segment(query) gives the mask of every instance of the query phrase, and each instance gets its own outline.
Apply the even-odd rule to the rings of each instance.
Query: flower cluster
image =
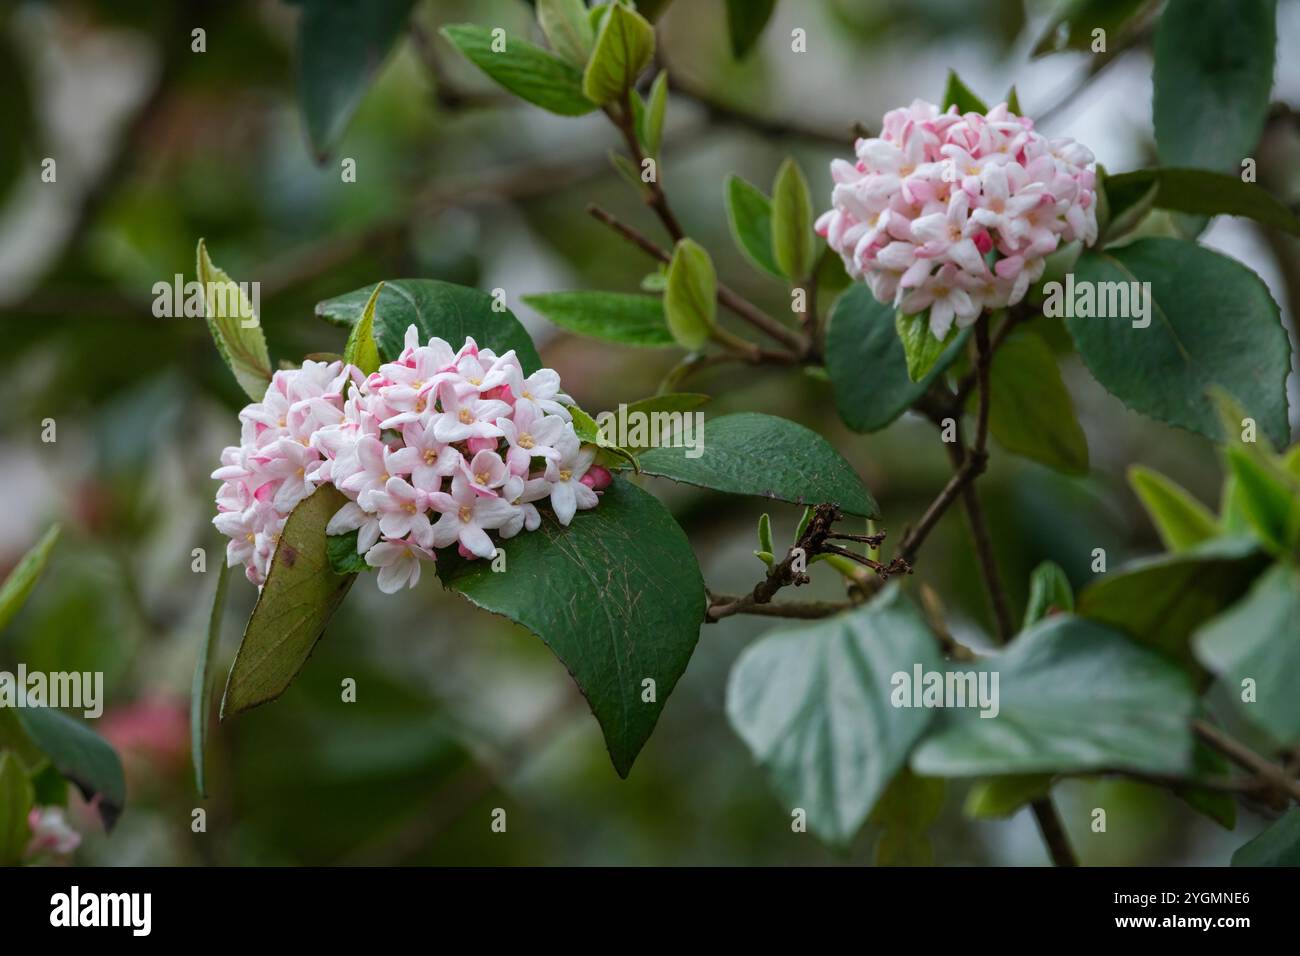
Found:
[[[492,558],[497,554],[488,530],[505,539],[540,526],[539,504],[547,499],[559,522],[567,526],[576,510],[592,508],[611,479],[608,471],[594,464],[595,448],[580,444],[556,372],[546,368],[526,376],[513,350],[498,356],[468,338],[458,352],[438,337],[421,346],[417,328],[411,326],[399,358],[366,377],[352,365],[306,361],[300,369],[276,372],[263,400],[243,409],[241,445],[223,450],[215,526],[228,537],[227,564],[243,563],[250,582],[263,584],[281,532],[292,508],[323,484],[332,484],[349,499],[326,526],[330,535],[357,531],[357,550],[370,566],[379,568],[378,585],[388,594],[419,581],[421,559],[433,559],[433,550],[455,544],[466,558]]]
[[[1048,139],[1033,130],[1032,121],[999,104],[986,114],[946,111],[920,100],[885,114],[881,136],[856,141],[857,164],[834,160],[832,207],[817,220],[816,229],[841,256],[851,277],[866,280],[876,298],[911,315],[929,309],[930,331],[943,340],[955,321],[960,328],[972,323],[984,309],[997,309],[1018,303],[1044,270],[1044,259],[1062,243],[1079,239],[1089,246],[1097,237],[1095,173],[1091,151],[1070,139]]]

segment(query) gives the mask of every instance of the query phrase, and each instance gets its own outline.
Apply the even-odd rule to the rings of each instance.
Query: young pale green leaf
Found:
[[[1105,178],[1105,187],[1113,207],[1116,201],[1129,203],[1133,197],[1150,197],[1148,206],[1195,215],[1229,215],[1246,217],[1295,235],[1300,235],[1300,218],[1259,184],[1243,181],[1239,175],[1208,171],[1202,169],[1161,167],[1138,170]],[[1116,238],[1120,234],[1113,222],[1107,239]]]
[[[732,52],[736,59],[743,59],[754,47],[771,17],[776,5],[776,0],[726,0],[726,7],[728,30]]]
[[[945,339],[941,341],[931,334],[928,311],[916,314],[906,314],[900,311],[894,317],[895,332],[904,352],[907,376],[910,382],[919,383],[932,376],[941,359],[950,351],[952,345],[963,333],[954,326],[950,329]]]
[[[696,447],[652,447],[639,456],[643,473],[732,494],[750,495],[808,505],[835,503],[846,513],[878,518],[878,506],[849,463],[820,435],[789,420],[757,413],[739,413],[706,420],[701,434],[692,436],[698,443]]]
[[[759,546],[761,550],[770,554],[775,552],[773,542],[771,528],[770,517],[767,513],[763,513],[760,517],[758,525],[758,532]]]
[[[1061,295],[1061,307],[1085,305],[1089,288],[1101,317],[1085,317],[1076,306],[1064,320],[1088,369],[1104,387],[1131,408],[1156,419],[1217,439],[1220,433],[1218,413],[1208,393],[1211,386],[1221,386],[1242,403],[1264,433],[1280,443],[1289,430],[1284,383],[1290,367],[1290,350],[1277,305],[1262,280],[1240,263],[1188,241],[1149,237],[1120,248],[1084,252],[1076,266],[1074,304]],[[1150,301],[1141,293],[1141,283],[1149,283]],[[1144,319],[1134,301],[1148,305]]]
[[[294,508],[284,527],[265,582],[247,626],[227,680],[221,708],[222,720],[279,697],[288,687],[306,661],[356,577],[334,574],[328,557],[326,523],[348,500],[333,487],[325,484]]]
[[[1218,523],[1210,510],[1193,498],[1187,491],[1156,471],[1142,466],[1132,466],[1128,472],[1128,481],[1142,503],[1166,548],[1172,552],[1185,551],[1218,535]]]
[[[445,586],[477,605],[523,625],[543,640],[561,660],[583,692],[603,732],[615,770],[624,778],[650,735],[669,696],[691,657],[707,605],[707,595],[691,546],[678,525],[654,497],[617,477],[594,509],[578,512],[566,529],[547,516],[539,529],[499,544],[506,556],[506,571],[494,571],[487,561],[461,561],[450,551],[439,555],[437,571]]]
[[[378,370],[381,361],[374,333],[374,320],[376,304],[385,283],[380,282],[375,287],[362,312],[360,319],[352,328],[345,347],[343,361],[358,368],[364,375],[368,376]]]
[[[584,95],[582,73],[576,66],[559,56],[517,37],[496,35],[492,29],[472,24],[456,24],[442,27],[441,34],[466,57],[497,83],[515,95],[550,112],[567,116],[585,115],[599,106]]]
[[[1150,0],[1062,0],[1034,47],[1030,56],[1035,58],[1056,52],[1071,50],[1100,53],[1116,48],[1137,22],[1137,14],[1150,5]],[[1094,44],[1103,39],[1106,45],[1102,50],[1094,50]],[[1103,32],[1099,38],[1096,33],[1097,29]]]
[[[1072,587],[1063,570],[1055,562],[1045,561],[1037,566],[1031,574],[1030,583],[1030,592],[1021,630],[1027,630],[1044,618],[1057,613],[1068,613],[1074,611],[1074,599]]]
[[[659,296],[601,292],[575,291],[527,295],[521,297],[524,302],[554,324],[573,333],[623,345],[654,347],[672,346],[676,342],[667,322],[663,300]]]
[[[668,271],[663,306],[669,330],[677,343],[688,350],[698,350],[711,338],[716,321],[717,280],[713,264],[706,250],[692,239],[682,239],[676,245]]]
[[[655,38],[653,26],[631,8],[620,3],[614,3],[602,20],[591,57],[582,76],[582,90],[588,99],[601,107],[621,102],[628,91],[633,88],[640,73],[650,62],[654,54]]]
[[[1292,480],[1288,473],[1261,455],[1248,453],[1240,445],[1227,447],[1227,460],[1238,496],[1239,507],[1251,530],[1265,547],[1278,556],[1292,555],[1300,541],[1300,481]]]
[[[1300,807],[1294,807],[1288,810],[1268,827],[1233,853],[1230,864],[1235,867],[1285,867],[1292,868],[1300,866]]]
[[[403,349],[405,334],[409,326],[416,325],[422,343],[435,336],[444,339],[455,349],[459,349],[467,337],[473,337],[480,347],[490,348],[500,355],[513,349],[527,374],[541,368],[541,361],[529,335],[510,310],[491,296],[476,289],[432,279],[399,279],[385,281],[375,306],[375,338],[383,361],[394,361]],[[352,292],[318,303],[315,308],[316,315],[338,325],[351,326],[359,322],[377,286],[369,285]]]
[[[300,106],[310,140],[319,161],[323,161],[341,138],[371,82],[406,26],[414,0],[367,0],[363,2],[339,2],[335,0],[301,0],[302,11],[298,26],[297,87]]]
[[[1086,474],[1090,465],[1087,441],[1051,349],[1040,336],[1022,328],[1009,335],[993,356],[991,371],[990,431],[999,444],[1008,450],[1067,474]]]
[[[203,290],[207,324],[218,351],[247,395],[256,403],[262,400],[272,375],[269,354],[259,320],[239,285],[224,272],[213,265],[203,242],[200,238],[197,248],[197,279]]]
[[[1192,635],[1203,622],[1237,601],[1269,562],[1252,539],[1219,538],[1182,552],[1143,559],[1101,575],[1078,595],[1078,614],[1119,630],[1197,675],[1201,674],[1190,645]]]
[[[25,769],[15,754],[0,750],[0,866],[16,866],[22,861],[30,836],[28,817],[33,801],[33,789]]]
[[[1300,696],[1295,693],[1293,677],[1300,662],[1300,575],[1295,566],[1278,562],[1267,571],[1244,598],[1200,628],[1193,639],[1196,656],[1218,679],[1224,700],[1230,701],[1244,719],[1269,733],[1278,744],[1288,747],[1300,741]],[[1256,695],[1250,703],[1242,702],[1243,681],[1252,680]]]
[[[772,233],[772,256],[782,274],[794,282],[802,282],[811,276],[815,260],[812,203],[808,183],[797,163],[787,157],[778,171],[773,188],[771,225]]]
[[[126,788],[122,765],[115,751],[102,737],[89,729],[85,723],[49,707],[29,707],[18,710],[19,719],[31,740],[63,777],[75,784],[87,801],[99,798],[95,806],[106,829],[112,829],[125,806]]]
[[[737,246],[750,262],[759,269],[777,278],[785,278],[773,255],[772,208],[771,203],[761,191],[735,174],[728,174],[726,181],[726,207],[730,229]]]
[[[895,330],[893,307],[877,302],[867,285],[857,284],[847,290],[837,301],[832,310],[826,335],[825,361],[839,415],[848,427],[859,432],[872,432],[886,427],[907,410],[960,356],[971,334],[971,329],[961,330],[919,381],[912,380],[902,338]],[[926,336],[929,329],[922,323]]]
[[[942,808],[946,785],[942,779],[918,776],[905,767],[897,773],[871,813],[871,822],[883,830],[876,847],[875,862],[876,866],[933,866],[933,847],[927,833],[938,818]]]
[[[538,21],[552,49],[557,54],[580,70],[586,66],[594,44],[595,34],[588,15],[588,11],[582,0],[537,0],[536,7]]]
[[[662,146],[663,132],[669,88],[667,71],[662,69],[651,86],[642,122],[640,138],[648,155],[657,156]]]
[[[750,646],[737,659],[728,682],[726,707],[729,721],[767,773],[786,807],[805,809],[809,827],[821,838],[835,845],[849,844],[937,711],[932,709],[888,706],[893,675],[920,667],[931,672],[943,667],[936,643],[921,615],[893,584],[869,603],[839,615],[769,633]]]
[[[942,106],[945,111],[951,106],[956,105],[961,114],[972,112],[984,114],[988,112],[988,107],[959,77],[956,72],[950,69],[948,75]]]
[[[912,755],[911,768],[918,773],[940,776],[970,776],[1069,772],[1122,768],[1157,773],[1185,773],[1190,769],[1193,744],[1189,724],[1196,700],[1187,676],[1155,654],[1135,646],[1122,635],[1090,620],[1058,614],[1022,633],[1002,653],[975,661],[949,665],[948,671],[958,673],[969,694],[983,677],[990,691],[996,674],[999,693],[986,695],[997,707],[997,717],[985,718],[989,710],[979,706],[947,707],[939,710],[934,726]]]
[[[210,698],[211,684],[210,677],[219,645],[229,573],[226,562],[222,560],[218,568],[216,589],[205,638],[197,656],[191,689],[190,721],[192,758],[197,793],[202,798],[206,798],[205,754],[210,722]]]
[[[1053,778],[1052,774],[1018,774],[993,777],[975,782],[968,792],[963,808],[964,815],[971,819],[990,819],[1010,817],[1023,807],[1049,794]]]
[[[27,551],[6,577],[0,588],[0,630],[1,632],[26,602],[43,572],[49,556],[60,534],[60,526],[56,524],[51,526],[31,549]]]

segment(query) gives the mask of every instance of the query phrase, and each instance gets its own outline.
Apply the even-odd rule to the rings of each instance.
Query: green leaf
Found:
[[[60,525],[56,524],[50,527],[36,544],[26,552],[6,577],[0,588],[0,632],[4,629],[25,603],[42,575],[50,553],[60,534]]]
[[[295,507],[284,527],[265,582],[248,623],[227,680],[221,708],[222,720],[279,697],[287,688],[306,661],[356,577],[334,574],[328,559],[326,523],[348,500],[332,486],[324,485]]]
[[[713,264],[706,250],[692,239],[682,239],[676,245],[668,271],[663,307],[668,327],[677,343],[688,350],[698,350],[709,340],[716,322],[716,299],[717,281]]]
[[[1104,574],[1078,595],[1078,614],[1116,628],[1195,673],[1199,673],[1190,644],[1192,633],[1205,621],[1240,598],[1267,563],[1252,539],[1221,538],[1178,553],[1143,559]]]
[[[657,156],[662,145],[663,132],[669,88],[667,71],[662,69],[651,86],[642,124],[641,141],[648,155]]]
[[[1214,674],[1225,691],[1222,698],[1232,701],[1236,710],[1248,721],[1268,732],[1280,745],[1289,746],[1300,741],[1300,696],[1295,693],[1294,677],[1300,664],[1300,574],[1294,566],[1277,562],[1258,581],[1244,598],[1200,628],[1193,640],[1197,658]],[[1247,703],[1241,699],[1246,678],[1255,682],[1255,700]]]
[[[213,265],[205,247],[204,240],[200,239],[197,248],[197,279],[203,289],[207,324],[218,351],[247,395],[256,403],[262,400],[272,375],[269,354],[259,320],[239,286],[224,272]]]
[[[1276,304],[1261,279],[1240,263],[1188,241],[1153,237],[1101,252],[1087,251],[1076,266],[1076,300],[1084,291],[1080,283],[1151,283],[1149,326],[1135,329],[1130,318],[1066,316],[1066,323],[1083,359],[1098,382],[1133,410],[1217,440],[1220,434],[1217,411],[1206,392],[1218,384],[1241,402],[1269,436],[1280,443],[1288,432],[1285,380],[1290,366],[1290,346]],[[1093,285],[1094,297],[1101,300],[1105,287]],[[1063,306],[1073,305],[1067,285]]]
[[[1229,215],[1246,217],[1295,235],[1300,235],[1300,218],[1259,184],[1242,180],[1239,174],[1229,174],[1198,169],[1161,167],[1139,170],[1105,178],[1106,188],[1112,203],[1116,197],[1127,204],[1133,197],[1151,195],[1150,204],[1157,208],[1197,215]]]
[[[729,35],[732,53],[736,59],[743,59],[754,47],[774,12],[777,0],[726,0],[726,9]]]
[[[376,304],[385,283],[380,282],[375,287],[362,312],[360,320],[354,325],[346,343],[343,359],[344,363],[356,366],[364,375],[368,376],[378,370],[380,363],[379,349],[374,335],[374,319]]]
[[[1065,50],[1092,51],[1094,29],[1105,30],[1107,50],[1118,49],[1117,45],[1123,38],[1135,15],[1149,4],[1149,0],[1063,0],[1036,43],[1030,55],[1035,58]]]
[[[205,770],[206,742],[209,734],[211,681],[209,676],[212,671],[220,640],[229,573],[227,563],[222,559],[218,570],[215,594],[206,635],[197,657],[192,681],[190,719],[192,758],[197,792],[202,799],[207,797]]]
[[[774,553],[775,549],[773,543],[770,520],[770,516],[764,512],[760,517],[758,525],[758,532],[759,546],[761,550],[770,554]]]
[[[1006,99],[1008,110],[1012,113],[1018,115],[1024,115],[1020,103],[1015,85],[1013,85],[1008,92]]]
[[[773,187],[771,226],[772,234],[772,256],[782,274],[794,282],[802,282],[811,276],[815,260],[812,201],[807,181],[797,163],[788,157],[779,168]]]
[[[437,571],[445,586],[464,595],[472,604],[508,617],[538,635],[562,661],[580,687],[602,729],[616,771],[625,777],[652,731],[664,705],[691,657],[708,603],[703,581],[690,544],[677,524],[654,497],[617,477],[594,509],[578,512],[567,529],[547,516],[538,531],[522,534],[498,546],[506,553],[506,571],[494,572],[488,561],[462,561],[450,552],[439,555]],[[646,700],[648,678],[654,681],[654,700]]]
[[[859,432],[873,432],[888,426],[921,397],[961,354],[971,333],[970,329],[962,330],[919,382],[911,379],[903,343],[895,328],[893,307],[877,302],[867,285],[855,284],[840,297],[832,310],[826,335],[825,361],[839,415],[848,427]]]
[[[27,818],[32,806],[33,794],[32,787],[25,770],[16,755],[0,750],[0,866],[15,866],[21,862],[31,835]]]
[[[1236,851],[1231,858],[1231,865],[1235,867],[1300,867],[1300,807],[1292,807],[1263,831]]]
[[[505,51],[493,51],[492,29],[472,24],[445,25],[440,31],[459,51],[497,83],[515,95],[550,112],[567,116],[580,116],[595,110],[599,106],[584,95],[582,73],[577,67],[559,56],[514,36],[505,37]]]
[[[536,7],[538,21],[552,49],[557,54],[580,70],[585,67],[594,45],[595,35],[583,0],[537,0]]]
[[[871,821],[883,830],[876,847],[875,862],[877,866],[933,866],[933,848],[927,833],[941,813],[946,786],[942,779],[915,775],[905,767],[897,773],[871,813]]]
[[[659,296],[600,292],[575,291],[526,295],[521,299],[554,324],[573,333],[623,345],[658,347],[673,346],[675,342],[666,320],[663,300]]]
[[[1158,181],[1141,177],[1109,176],[1099,166],[1098,212],[1099,234],[1095,247],[1102,248],[1114,242],[1136,229],[1154,208],[1156,198],[1160,190]]]
[[[371,82],[406,26],[414,0],[301,0],[302,12],[298,27],[297,83],[299,102],[311,143],[319,161],[323,161],[341,138]]]
[[[327,535],[327,554],[331,569],[335,574],[344,575],[361,573],[373,570],[366,562],[363,554],[359,554],[357,549],[359,532],[355,530],[335,535]]]
[[[1210,510],[1193,498],[1187,491],[1156,471],[1142,466],[1132,466],[1128,472],[1128,482],[1141,501],[1166,548],[1172,552],[1185,551],[1216,536],[1218,532],[1217,522]]]
[[[400,279],[385,281],[375,307],[375,336],[382,360],[392,362],[402,352],[407,327],[416,325],[423,343],[436,335],[458,350],[467,337],[473,337],[481,348],[490,348],[498,354],[514,349],[526,373],[531,373],[541,367],[541,360],[528,334],[509,309],[494,307],[494,297],[475,289],[432,279]],[[354,326],[361,318],[376,286],[370,285],[319,303],[314,308],[317,316],[340,325]]]
[[[32,741],[47,757],[60,774],[76,785],[87,801],[100,797],[96,807],[106,829],[112,829],[125,806],[126,794],[125,780],[120,760],[111,746],[84,723],[51,708],[27,707],[18,711],[19,719]]]
[[[772,205],[763,192],[735,174],[728,174],[726,181],[726,208],[730,230],[738,248],[755,267],[777,278],[785,278],[773,255]]]
[[[1006,818],[1012,816],[1024,806],[1048,795],[1054,778],[1052,774],[1018,774],[993,777],[975,782],[968,792],[963,808],[964,816],[973,819]]]
[[[991,370],[990,432],[1005,449],[1067,474],[1086,474],[1090,465],[1087,439],[1078,421],[1071,397],[1063,382],[1053,351],[1041,337],[1026,329],[1020,329],[1009,335],[994,354]]]
[[[679,447],[652,447],[639,456],[643,473],[733,494],[751,495],[801,504],[836,503],[845,513],[878,518],[878,506],[848,462],[823,437],[789,420],[757,413],[739,413],[706,420],[702,434],[703,440],[698,449]]]
[[[945,111],[952,105],[956,105],[961,114],[972,112],[984,114],[988,112],[988,106],[964,84],[955,71],[950,69],[948,75],[942,106]]]
[[[1162,166],[1193,167],[1226,172],[1240,170],[1241,160],[1254,154],[1265,123],[1273,77],[1276,36],[1275,0],[1247,0],[1207,3],[1202,0],[1169,0],[1159,22],[1154,42],[1153,111],[1157,152]]]
[[[729,721],[771,778],[772,784],[789,809],[805,809],[810,828],[825,841],[847,846],[935,714],[932,709],[888,707],[892,675],[919,667],[933,671],[943,666],[936,642],[918,611],[893,584],[869,603],[837,616],[768,633],[739,655],[728,682],[726,707]]]
[[[1062,615],[1050,617],[1017,637],[1003,652],[985,659],[949,666],[949,671],[967,674],[988,673],[988,688],[998,675],[997,716],[985,719],[979,706],[941,709],[933,727],[911,757],[912,770],[926,775],[953,776],[1071,772],[1119,768],[1182,774],[1189,769],[1193,742],[1188,724],[1196,701],[1186,676],[1154,654],[1133,645],[1120,634],[1086,619]]]
[[[941,341],[930,331],[928,311],[917,314],[905,314],[900,311],[895,316],[895,331],[904,351],[908,380],[918,384],[932,373],[951,346],[963,334],[954,326],[950,329],[945,339]]]
[[[634,87],[639,75],[652,59],[655,47],[654,27],[630,7],[615,2],[602,22],[591,57],[582,76],[582,90],[588,99],[600,106],[621,102],[628,90]]]
[[[1300,481],[1294,480],[1280,467],[1272,466],[1263,456],[1248,453],[1240,445],[1227,448],[1227,460],[1238,498],[1240,510],[1251,530],[1265,547],[1279,557],[1293,554],[1300,539]]]
[[[1237,816],[1236,804],[1231,794],[1208,788],[1192,786],[1185,788],[1175,788],[1174,793],[1189,806],[1230,831],[1235,828]],[[1193,769],[1196,776],[1216,777],[1221,779],[1230,775],[1230,765],[1224,757],[1198,740],[1193,753]]]
[[[1053,614],[1073,612],[1075,604],[1072,588],[1068,579],[1060,566],[1050,561],[1044,561],[1035,568],[1030,577],[1030,593],[1022,626],[1022,630],[1027,630],[1041,620]]]

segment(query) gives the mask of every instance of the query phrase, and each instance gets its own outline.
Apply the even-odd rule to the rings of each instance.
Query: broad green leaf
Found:
[[[848,845],[936,712],[929,708],[889,707],[893,675],[918,667],[932,671],[943,667],[937,644],[917,609],[892,584],[868,604],[827,619],[785,628],[765,635],[739,655],[728,682],[726,707],[729,721],[767,773],[788,809],[805,809],[810,829],[830,844]]]
[[[831,313],[826,336],[825,361],[839,415],[848,427],[859,432],[873,432],[888,426],[927,391],[935,380],[960,356],[971,333],[969,329],[961,331],[919,382],[911,379],[903,343],[895,329],[894,309],[877,301],[867,286],[858,284],[848,289],[837,301]]]
[[[1074,297],[1077,301],[1091,287],[1094,300],[1107,299],[1101,311],[1114,312],[1122,300],[1110,293],[1141,287],[1101,285],[1112,283],[1150,283],[1149,326],[1134,328],[1132,317],[1066,317],[1066,323],[1086,365],[1101,384],[1133,410],[1216,439],[1220,432],[1216,408],[1206,392],[1216,384],[1237,398],[1257,420],[1262,431],[1279,443],[1288,432],[1285,380],[1290,367],[1290,347],[1275,303],[1262,280],[1240,263],[1188,241],[1165,238],[1148,238],[1102,252],[1086,251],[1076,267]],[[1063,308],[1073,305],[1067,285],[1061,298]]]
[[[732,494],[752,495],[802,504],[836,503],[845,513],[878,518],[878,506],[848,462],[823,437],[789,420],[757,413],[739,413],[706,420],[703,426],[702,443],[696,448],[674,447],[652,447],[639,456],[643,473]]]
[[[1132,466],[1128,472],[1128,481],[1142,503],[1166,548],[1172,552],[1185,551],[1218,535],[1218,524],[1213,514],[1185,490],[1160,473],[1142,466]]]
[[[1087,619],[1062,615],[1050,617],[1017,637],[1003,652],[978,661],[949,665],[948,671],[973,676],[986,673],[990,691],[994,674],[998,676],[997,716],[984,717],[981,707],[952,707],[941,710],[931,730],[912,755],[911,768],[918,773],[941,776],[967,776],[1070,772],[1118,768],[1181,774],[1190,768],[1193,741],[1188,727],[1196,699],[1185,675],[1158,656],[1134,645],[1122,635]]]
[[[594,44],[595,35],[583,0],[537,0],[536,7],[538,21],[553,51],[580,70],[585,67]]]
[[[793,159],[787,158],[780,167],[774,182],[771,208],[772,256],[781,272],[793,282],[801,282],[811,277],[815,260],[812,202],[808,184],[801,169]]]
[[[1185,551],[1140,560],[1101,575],[1078,595],[1078,614],[1116,628],[1195,673],[1199,673],[1190,644],[1192,634],[1205,621],[1239,599],[1268,562],[1253,540],[1237,538],[1215,539]]]
[[[895,315],[894,324],[897,337],[902,345],[906,363],[906,373],[911,382],[918,383],[930,376],[955,341],[960,338],[962,331],[953,326],[943,341],[938,340],[930,329],[928,311],[917,314],[906,314],[900,311]]]
[[[1159,22],[1154,42],[1153,111],[1157,151],[1161,165],[1208,169],[1223,172],[1240,172],[1242,159],[1253,155],[1265,123],[1273,77],[1276,37],[1276,0],[1169,0]]]
[[[733,55],[738,59],[744,58],[754,47],[771,17],[776,5],[776,0],[726,0],[726,8],[729,38]]]
[[[1030,592],[1022,625],[1022,630],[1026,630],[1043,619],[1054,614],[1073,612],[1075,604],[1072,588],[1068,579],[1060,566],[1050,561],[1044,561],[1035,568],[1030,577]]]
[[[948,75],[942,106],[945,111],[951,106],[956,105],[960,113],[974,112],[983,114],[988,112],[988,106],[964,84],[955,71],[950,69]]]
[[[432,279],[399,279],[385,281],[375,307],[375,336],[382,360],[393,362],[402,351],[407,327],[416,325],[423,343],[435,335],[459,350],[467,337],[473,337],[480,347],[491,349],[500,355],[513,348],[527,374],[541,368],[541,360],[528,334],[509,309],[494,307],[494,298],[476,289]],[[315,308],[317,316],[340,325],[353,326],[359,321],[376,287],[369,285],[352,292],[318,303]]]
[[[44,707],[29,707],[18,710],[19,719],[34,744],[66,779],[75,784],[87,801],[99,796],[96,808],[106,828],[111,830],[125,806],[126,788],[122,765],[115,751],[101,736],[90,730],[85,722],[68,716],[55,709]]]
[[[663,306],[669,330],[677,343],[688,350],[698,350],[710,339],[716,320],[716,304],[717,282],[714,266],[706,250],[692,239],[682,239],[676,245],[668,271]]]
[[[1094,37],[1093,31],[1099,29],[1105,31],[1106,50],[1116,49],[1130,28],[1137,12],[1150,5],[1150,0],[1059,0],[1057,9],[1032,50],[1031,56],[1036,58],[1048,54],[1065,50],[1093,52]]]
[[[816,270],[816,282],[819,295],[824,296],[826,301],[833,301],[838,294],[849,287],[854,282],[848,273],[841,256],[828,246],[819,258]]]
[[[0,866],[15,866],[21,862],[31,835],[27,817],[32,806],[33,792],[26,771],[15,754],[0,750]]]
[[[1053,351],[1041,337],[1026,329],[1018,329],[1005,339],[994,355],[991,370],[990,430],[995,439],[1007,450],[1068,474],[1086,474],[1089,466],[1087,439],[1078,421],[1071,397],[1063,382]]]
[[[1259,184],[1242,180],[1239,174],[1229,174],[1198,169],[1162,167],[1138,170],[1105,178],[1106,189],[1112,204],[1117,200],[1129,204],[1137,197],[1151,196],[1148,206],[1195,215],[1229,215],[1246,217],[1295,235],[1300,235],[1300,218]],[[1107,234],[1117,234],[1114,225]]]
[[[0,632],[4,629],[25,603],[42,575],[50,553],[59,536],[60,526],[56,524],[51,526],[34,546],[26,552],[6,577],[0,588]]]
[[[663,300],[659,296],[601,292],[576,291],[526,295],[521,299],[554,324],[573,333],[620,344],[651,347],[673,346],[675,342],[666,320]]]
[[[327,535],[327,554],[331,570],[336,574],[342,575],[355,574],[373,570],[366,562],[363,554],[359,554],[357,549],[359,532],[355,530],[335,535]]]
[[[240,287],[224,272],[214,266],[206,250],[204,241],[200,239],[197,248],[196,278],[203,289],[207,324],[218,351],[247,395],[256,403],[262,400],[272,375],[269,354],[259,320]]]
[[[1288,747],[1300,741],[1300,695],[1295,692],[1294,676],[1300,666],[1300,574],[1294,566],[1277,562],[1258,580],[1248,595],[1199,629],[1193,640],[1197,658],[1214,674],[1239,713],[1247,720],[1268,732],[1278,743]],[[1251,702],[1242,701],[1244,680],[1254,681],[1255,699]]]
[[[362,312],[360,320],[353,326],[346,343],[343,359],[346,364],[355,365],[366,377],[378,370],[381,363],[378,346],[374,334],[374,319],[376,304],[385,283],[380,282],[375,287]]]
[[[1160,190],[1158,180],[1138,177],[1108,176],[1099,166],[1098,211],[1099,235],[1095,247],[1103,248],[1128,234],[1138,227],[1153,209]]]
[[[968,792],[963,808],[964,816],[973,819],[1009,818],[1026,805],[1048,795],[1053,779],[1053,774],[1020,774],[993,777],[975,782]]]
[[[655,46],[654,27],[630,7],[617,3],[611,5],[600,26],[591,57],[582,76],[582,90],[588,99],[600,106],[621,102],[628,90],[635,86],[637,78],[653,57]]]
[[[1234,852],[1231,858],[1231,865],[1235,867],[1300,867],[1300,807],[1292,807],[1262,832]]]
[[[322,486],[295,507],[283,529],[266,580],[253,611],[228,676],[221,708],[222,720],[274,699],[284,692],[305,663],[356,577],[336,575],[330,567],[325,529],[330,519],[348,500],[332,486]]]
[[[883,830],[876,847],[875,862],[876,866],[933,866],[933,849],[928,832],[941,813],[946,786],[942,779],[915,775],[905,767],[897,773],[871,813],[871,822]]]
[[[691,656],[708,603],[703,581],[689,542],[674,520],[654,497],[617,477],[594,509],[578,512],[567,529],[546,516],[539,530],[499,543],[506,556],[506,571],[495,572],[487,561],[461,561],[450,551],[440,554],[436,569],[445,586],[462,594],[473,604],[512,619],[540,637],[560,659],[580,687],[602,729],[614,767],[624,778],[653,730],[662,709]]]
[[[406,26],[414,0],[299,0],[302,10],[298,26],[297,85],[299,102],[309,137],[318,160],[323,162],[342,136],[371,82]]]
[[[1251,530],[1265,547],[1279,557],[1293,554],[1300,539],[1300,480],[1294,480],[1282,469],[1258,454],[1249,454],[1240,444],[1227,448],[1227,461],[1237,494],[1240,510]]]
[[[650,88],[649,96],[642,121],[641,140],[648,155],[656,157],[661,149],[669,88],[667,70],[661,70]]]
[[[736,244],[749,261],[759,269],[777,278],[785,278],[773,255],[772,208],[771,203],[763,192],[735,174],[728,174],[726,181],[726,206],[729,225]]]
[[[1235,828],[1237,816],[1237,807],[1232,795],[1204,787],[1177,788],[1173,791],[1179,798],[1198,812],[1214,821],[1226,829],[1231,830]],[[1222,778],[1230,776],[1231,768],[1225,757],[1198,740],[1193,753],[1193,767],[1195,775]]]
[[[583,94],[582,70],[561,57],[515,36],[505,36],[505,49],[499,52],[493,49],[494,40],[491,29],[472,23],[443,26],[441,33],[466,57],[497,83],[515,95],[550,112],[567,116],[585,115],[599,107]]]
[[[197,793],[202,799],[207,797],[205,766],[206,743],[208,738],[211,706],[210,695],[211,685],[210,676],[219,646],[229,573],[227,563],[222,560],[218,569],[215,594],[205,638],[197,656],[191,689],[190,721],[192,758]]]

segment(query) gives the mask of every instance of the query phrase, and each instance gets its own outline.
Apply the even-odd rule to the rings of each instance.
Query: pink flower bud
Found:
[[[612,474],[605,468],[598,465],[592,465],[579,481],[583,484],[595,491],[602,491],[612,483]]]

